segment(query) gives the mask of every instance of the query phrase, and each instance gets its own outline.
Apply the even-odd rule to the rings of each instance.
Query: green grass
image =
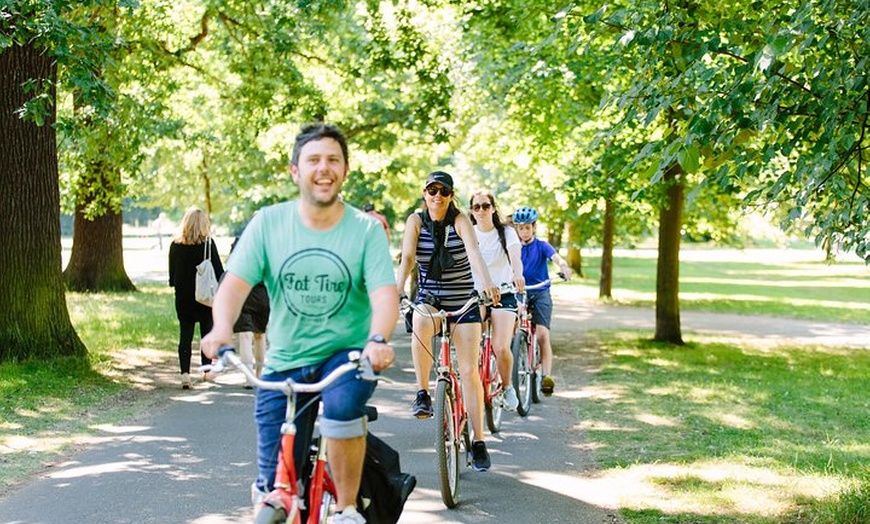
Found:
[[[870,268],[861,262],[842,262],[827,264],[823,262],[782,262],[774,260],[767,262],[732,261],[722,262],[693,260],[686,255],[680,266],[680,309],[749,314],[762,314],[825,321],[870,324]],[[655,304],[656,270],[656,259],[651,257],[621,256],[614,259],[612,294],[615,302],[626,305],[649,306]],[[587,255],[583,258],[584,278],[581,285],[597,290],[600,276],[600,257]]]
[[[870,351],[812,348],[759,349],[727,344],[699,343],[676,347],[635,339],[633,334],[605,333],[598,342],[605,360],[589,388],[589,400],[578,403],[579,418],[586,428],[586,437],[601,467],[618,477],[646,472],[646,481],[663,501],[685,501],[686,511],[673,511],[657,505],[656,501],[625,500],[620,511],[628,524],[669,523],[696,523],[811,524],[819,523],[856,524],[864,522],[870,508],[866,495],[870,489],[870,396]],[[747,510],[746,493],[762,498],[770,496],[785,504],[789,510]],[[835,497],[808,496],[795,487],[807,483],[846,487]]]
[[[53,461],[91,431],[93,426],[122,419],[136,412],[148,399],[136,397],[124,371],[136,365],[136,354],[144,350],[171,350],[174,354],[177,343],[177,327],[170,289],[164,286],[142,285],[138,293],[105,293],[93,294],[68,293],[67,298],[71,319],[80,337],[89,349],[88,358],[16,363],[0,365],[0,460],[4,473],[0,478],[0,492],[22,480],[34,471]]]

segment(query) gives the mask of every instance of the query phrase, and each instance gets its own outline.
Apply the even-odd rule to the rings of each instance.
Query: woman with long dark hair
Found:
[[[524,291],[523,268],[521,258],[521,245],[518,235],[512,227],[505,227],[500,218],[493,192],[481,190],[473,193],[470,200],[471,218],[483,259],[495,284],[514,283],[519,293]],[[513,293],[501,295],[500,304],[488,306],[490,319],[484,316],[484,322],[492,322],[492,346],[497,358],[499,371],[504,387],[504,398],[508,409],[515,410],[519,403],[516,391],[512,384],[513,355],[510,349],[516,318],[517,300]],[[476,288],[481,291],[484,283],[476,281]]]

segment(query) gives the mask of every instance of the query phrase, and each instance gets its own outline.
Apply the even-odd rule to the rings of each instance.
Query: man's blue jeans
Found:
[[[309,453],[310,442],[320,403],[323,402],[323,416],[320,423],[320,433],[329,438],[352,438],[366,435],[366,421],[365,406],[374,391],[376,382],[363,380],[352,372],[343,376],[329,386],[321,394],[301,394],[297,396],[296,426],[297,430],[293,453],[297,471],[297,477],[301,478]],[[281,437],[280,429],[285,420],[287,400],[282,392],[258,389],[256,394],[255,413],[258,433],[258,464],[259,474],[255,485],[263,492],[270,492],[273,488]],[[309,383],[317,382],[335,369],[348,361],[348,349],[335,354],[327,360],[319,364],[285,371],[266,374],[261,378],[266,381],[282,381],[290,378],[296,382]]]

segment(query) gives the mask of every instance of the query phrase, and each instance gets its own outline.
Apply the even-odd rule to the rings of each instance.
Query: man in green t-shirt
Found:
[[[232,327],[251,288],[262,280],[269,292],[271,309],[267,333],[269,343],[263,380],[314,382],[348,360],[347,352],[359,348],[377,373],[391,365],[395,355],[388,343],[398,316],[398,299],[387,237],[381,224],[369,215],[344,203],[338,195],[349,173],[347,141],[336,126],[318,123],[305,126],[296,138],[289,171],[299,188],[299,199],[262,208],[248,224],[234,251],[212,307],[215,326],[202,343],[205,354],[215,357],[219,346],[232,343]],[[331,475],[336,485],[339,513],[334,522],[366,522],[355,510],[365,452],[365,405],[374,390],[374,383],[347,375],[324,391],[321,398],[324,408],[319,430],[327,439]],[[255,498],[272,490],[287,399],[282,393],[258,389],[256,396],[255,414],[258,428],[258,476],[253,491]],[[298,465],[307,455],[306,442],[319,409],[315,404],[297,416],[297,445],[293,455]]]

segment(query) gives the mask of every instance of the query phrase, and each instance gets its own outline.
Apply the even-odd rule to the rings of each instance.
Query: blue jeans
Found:
[[[293,453],[297,471],[297,477],[301,478],[309,455],[309,447],[321,400],[324,408],[320,424],[320,433],[329,438],[353,438],[366,435],[366,421],[365,406],[374,391],[376,382],[363,380],[352,372],[341,377],[319,394],[298,394],[295,424],[297,429]],[[287,399],[283,392],[258,389],[256,393],[255,418],[257,424],[258,466],[259,473],[256,484],[261,491],[268,492],[273,489],[281,438],[281,425],[285,422]],[[314,383],[348,361],[348,349],[335,354],[319,364],[264,375],[262,379],[266,381],[283,381],[288,378],[301,383]]]

